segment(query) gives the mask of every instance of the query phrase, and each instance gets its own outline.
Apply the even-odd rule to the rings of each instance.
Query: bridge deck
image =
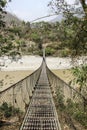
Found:
[[[20,130],[60,130],[59,122],[58,119],[55,107],[52,96],[49,83],[48,78],[46,72],[46,67],[44,62],[42,69],[41,74],[35,89],[33,96],[29,105],[29,108],[28,109],[22,125]]]

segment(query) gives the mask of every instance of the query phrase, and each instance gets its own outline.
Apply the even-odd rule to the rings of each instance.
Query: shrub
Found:
[[[8,105],[5,101],[0,107],[0,110],[4,111],[4,110],[8,109]]]
[[[43,56],[43,51],[41,50],[39,50],[38,53],[40,56]]]
[[[5,118],[6,117],[10,117],[12,114],[12,107],[9,107],[7,103],[5,101],[0,108],[0,111],[1,109],[4,113]]]
[[[53,48],[47,47],[45,51],[47,57],[48,56],[52,55],[56,52],[55,51]]]
[[[63,50],[61,50],[61,55],[62,57],[66,57],[70,55],[70,50],[66,48]]]
[[[56,98],[57,104],[59,108],[61,111],[65,109],[64,100],[64,96],[60,87],[58,87],[56,93]]]
[[[85,127],[87,128],[87,112],[82,111],[82,110],[79,105],[79,103],[75,103],[70,99],[67,100],[66,112],[71,116]]]
[[[78,121],[86,128],[87,128],[87,113],[86,113],[79,111],[75,113],[74,114],[74,118]]]
[[[10,105],[9,105],[5,102],[0,106],[0,110],[6,118],[11,117],[13,115],[21,113],[21,111],[17,108],[15,108]]]

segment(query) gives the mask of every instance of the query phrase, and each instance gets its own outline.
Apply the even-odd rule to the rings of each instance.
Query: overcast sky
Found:
[[[48,4],[50,0],[12,0],[12,2],[10,2],[7,6],[7,10],[12,13],[16,15],[23,20],[23,19],[27,21],[31,21],[39,17],[44,16],[49,14],[49,8],[47,7],[47,3]]]
[[[42,17],[46,15],[49,15],[50,14],[50,10],[48,6],[47,8],[47,6],[50,0],[12,0],[12,2],[8,3],[7,7],[6,11],[7,10],[17,16],[21,19],[27,21],[31,21],[38,18],[38,17]],[[68,2],[72,4],[74,0],[67,0]],[[53,17],[49,18],[52,19],[53,19]],[[54,17],[56,17],[55,15]]]

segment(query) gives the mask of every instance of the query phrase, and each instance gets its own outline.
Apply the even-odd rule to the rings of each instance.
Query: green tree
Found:
[[[4,8],[7,2],[6,0],[0,0],[0,28],[5,26],[5,24],[3,20],[3,15],[1,14],[5,13]]]
[[[79,85],[79,88],[80,92],[85,89],[86,90],[87,88],[87,65],[82,65],[81,67],[77,67],[73,68],[73,75],[74,73],[76,83],[80,84]],[[84,92],[87,94],[87,93],[85,90]]]
[[[86,21],[87,19],[87,7],[86,0],[80,0],[81,3],[84,11],[85,13]]]

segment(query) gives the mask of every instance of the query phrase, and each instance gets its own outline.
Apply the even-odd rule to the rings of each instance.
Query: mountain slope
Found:
[[[56,22],[60,22],[64,19],[63,14],[59,14],[56,18],[53,19],[49,22],[55,23]]]
[[[16,24],[17,25],[21,24],[22,21],[16,16],[8,12],[5,14],[4,15],[4,20],[8,26],[9,25],[12,23],[12,22]]]
[[[66,18],[62,15],[64,14],[60,14],[55,18],[53,19],[49,22],[55,23],[56,22],[60,22]],[[74,16],[81,19],[84,15],[85,14],[77,14],[75,15]]]

